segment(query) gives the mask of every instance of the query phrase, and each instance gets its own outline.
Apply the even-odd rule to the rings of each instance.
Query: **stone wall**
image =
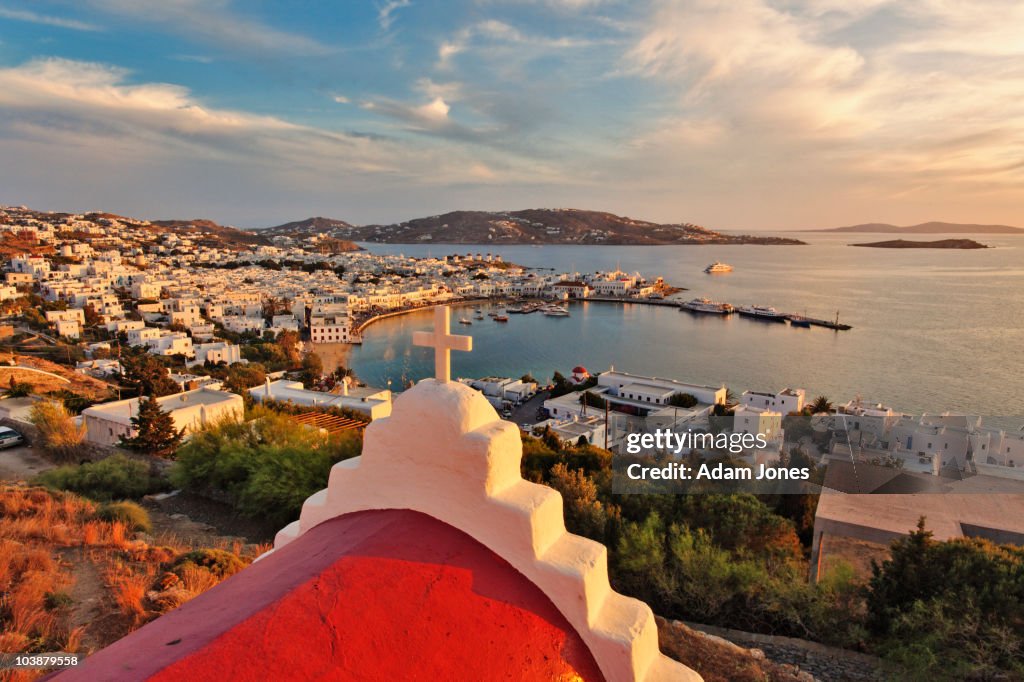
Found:
[[[899,678],[898,674],[883,661],[876,657],[800,639],[740,631],[694,623],[684,622],[688,627],[723,639],[749,649],[760,649],[771,660],[777,663],[792,665],[811,674],[815,679],[824,682],[841,681],[870,682]]]

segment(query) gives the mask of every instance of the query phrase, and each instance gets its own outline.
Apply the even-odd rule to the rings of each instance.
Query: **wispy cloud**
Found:
[[[397,11],[410,6],[411,0],[389,0],[378,7],[378,22],[381,29],[385,31],[389,30],[395,20]]]
[[[0,19],[6,19],[62,28],[81,31],[97,31],[101,30],[100,26],[74,19],[39,14],[30,10],[16,9],[0,6]]]
[[[197,39],[213,45],[251,53],[266,51],[303,56],[322,56],[332,52],[333,48],[305,35],[283,31],[235,10],[229,0],[84,0],[91,6],[112,15],[151,24],[178,34],[188,39]]]
[[[66,159],[65,163],[82,163],[98,169],[109,162],[115,169],[125,157],[148,164],[189,164],[213,162],[263,170],[263,182],[272,177],[289,185],[298,182],[326,183],[328,178],[367,174],[393,179],[414,177],[429,184],[479,181],[481,164],[506,181],[527,175],[506,161],[481,159],[479,155],[371,134],[345,133],[291,123],[281,118],[207,106],[181,86],[163,83],[131,83],[129,71],[106,65],[53,58],[40,59],[0,71],[0,154],[7,143],[35,145],[30,156],[4,154],[26,170],[56,154]],[[438,98],[408,112],[409,120],[424,125],[442,124],[449,106]]]

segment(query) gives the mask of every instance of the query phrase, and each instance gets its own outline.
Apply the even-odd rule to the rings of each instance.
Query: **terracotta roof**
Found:
[[[289,415],[289,419],[297,423],[326,431],[331,434],[352,430],[363,430],[369,422],[362,420],[348,418],[321,412],[308,412],[296,415]]]

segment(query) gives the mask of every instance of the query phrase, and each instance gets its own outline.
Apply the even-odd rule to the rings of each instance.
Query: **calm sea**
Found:
[[[614,365],[617,369],[711,385],[727,384],[734,392],[802,387],[812,396],[823,394],[840,403],[858,397],[909,412],[963,412],[986,415],[1024,415],[1024,236],[981,236],[978,240],[998,248],[973,251],[867,249],[850,247],[849,242],[884,240],[884,235],[799,234],[809,246],[681,246],[633,247],[410,245],[364,245],[373,252],[420,256],[492,251],[519,265],[583,272],[619,268],[688,288],[687,297],[702,296],[739,305],[754,303],[820,318],[838,317],[854,329],[842,333],[820,328],[803,329],[742,318],[699,317],[669,308],[593,303],[572,305],[570,318],[513,315],[506,325],[487,319],[468,326],[454,324],[461,312],[453,312],[454,332],[474,336],[473,353],[453,353],[453,375],[471,377],[532,375],[548,380],[556,369],[566,374],[577,364],[596,372]],[[432,375],[431,351],[411,346],[412,331],[431,326],[431,313],[423,312],[379,322],[367,330],[363,344],[334,359],[352,367],[370,385],[401,387],[402,383]],[[701,270],[716,259],[735,266],[727,275],[706,275]]]

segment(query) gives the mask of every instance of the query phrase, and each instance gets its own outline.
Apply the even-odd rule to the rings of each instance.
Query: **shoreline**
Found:
[[[369,317],[357,325],[354,331],[361,338],[364,331],[373,324],[379,321],[412,313],[423,310],[429,310],[442,305],[457,307],[486,303],[491,305],[503,303],[507,304],[515,300],[520,300],[507,297],[489,298],[461,299],[436,303],[383,313]],[[681,303],[664,299],[623,299],[611,297],[589,297],[584,299],[571,299],[564,301],[558,301],[554,299],[531,298],[521,299],[525,302],[531,302],[552,301],[567,304],[592,302],[605,303],[648,305],[679,308]],[[680,288],[671,295],[687,289]]]

